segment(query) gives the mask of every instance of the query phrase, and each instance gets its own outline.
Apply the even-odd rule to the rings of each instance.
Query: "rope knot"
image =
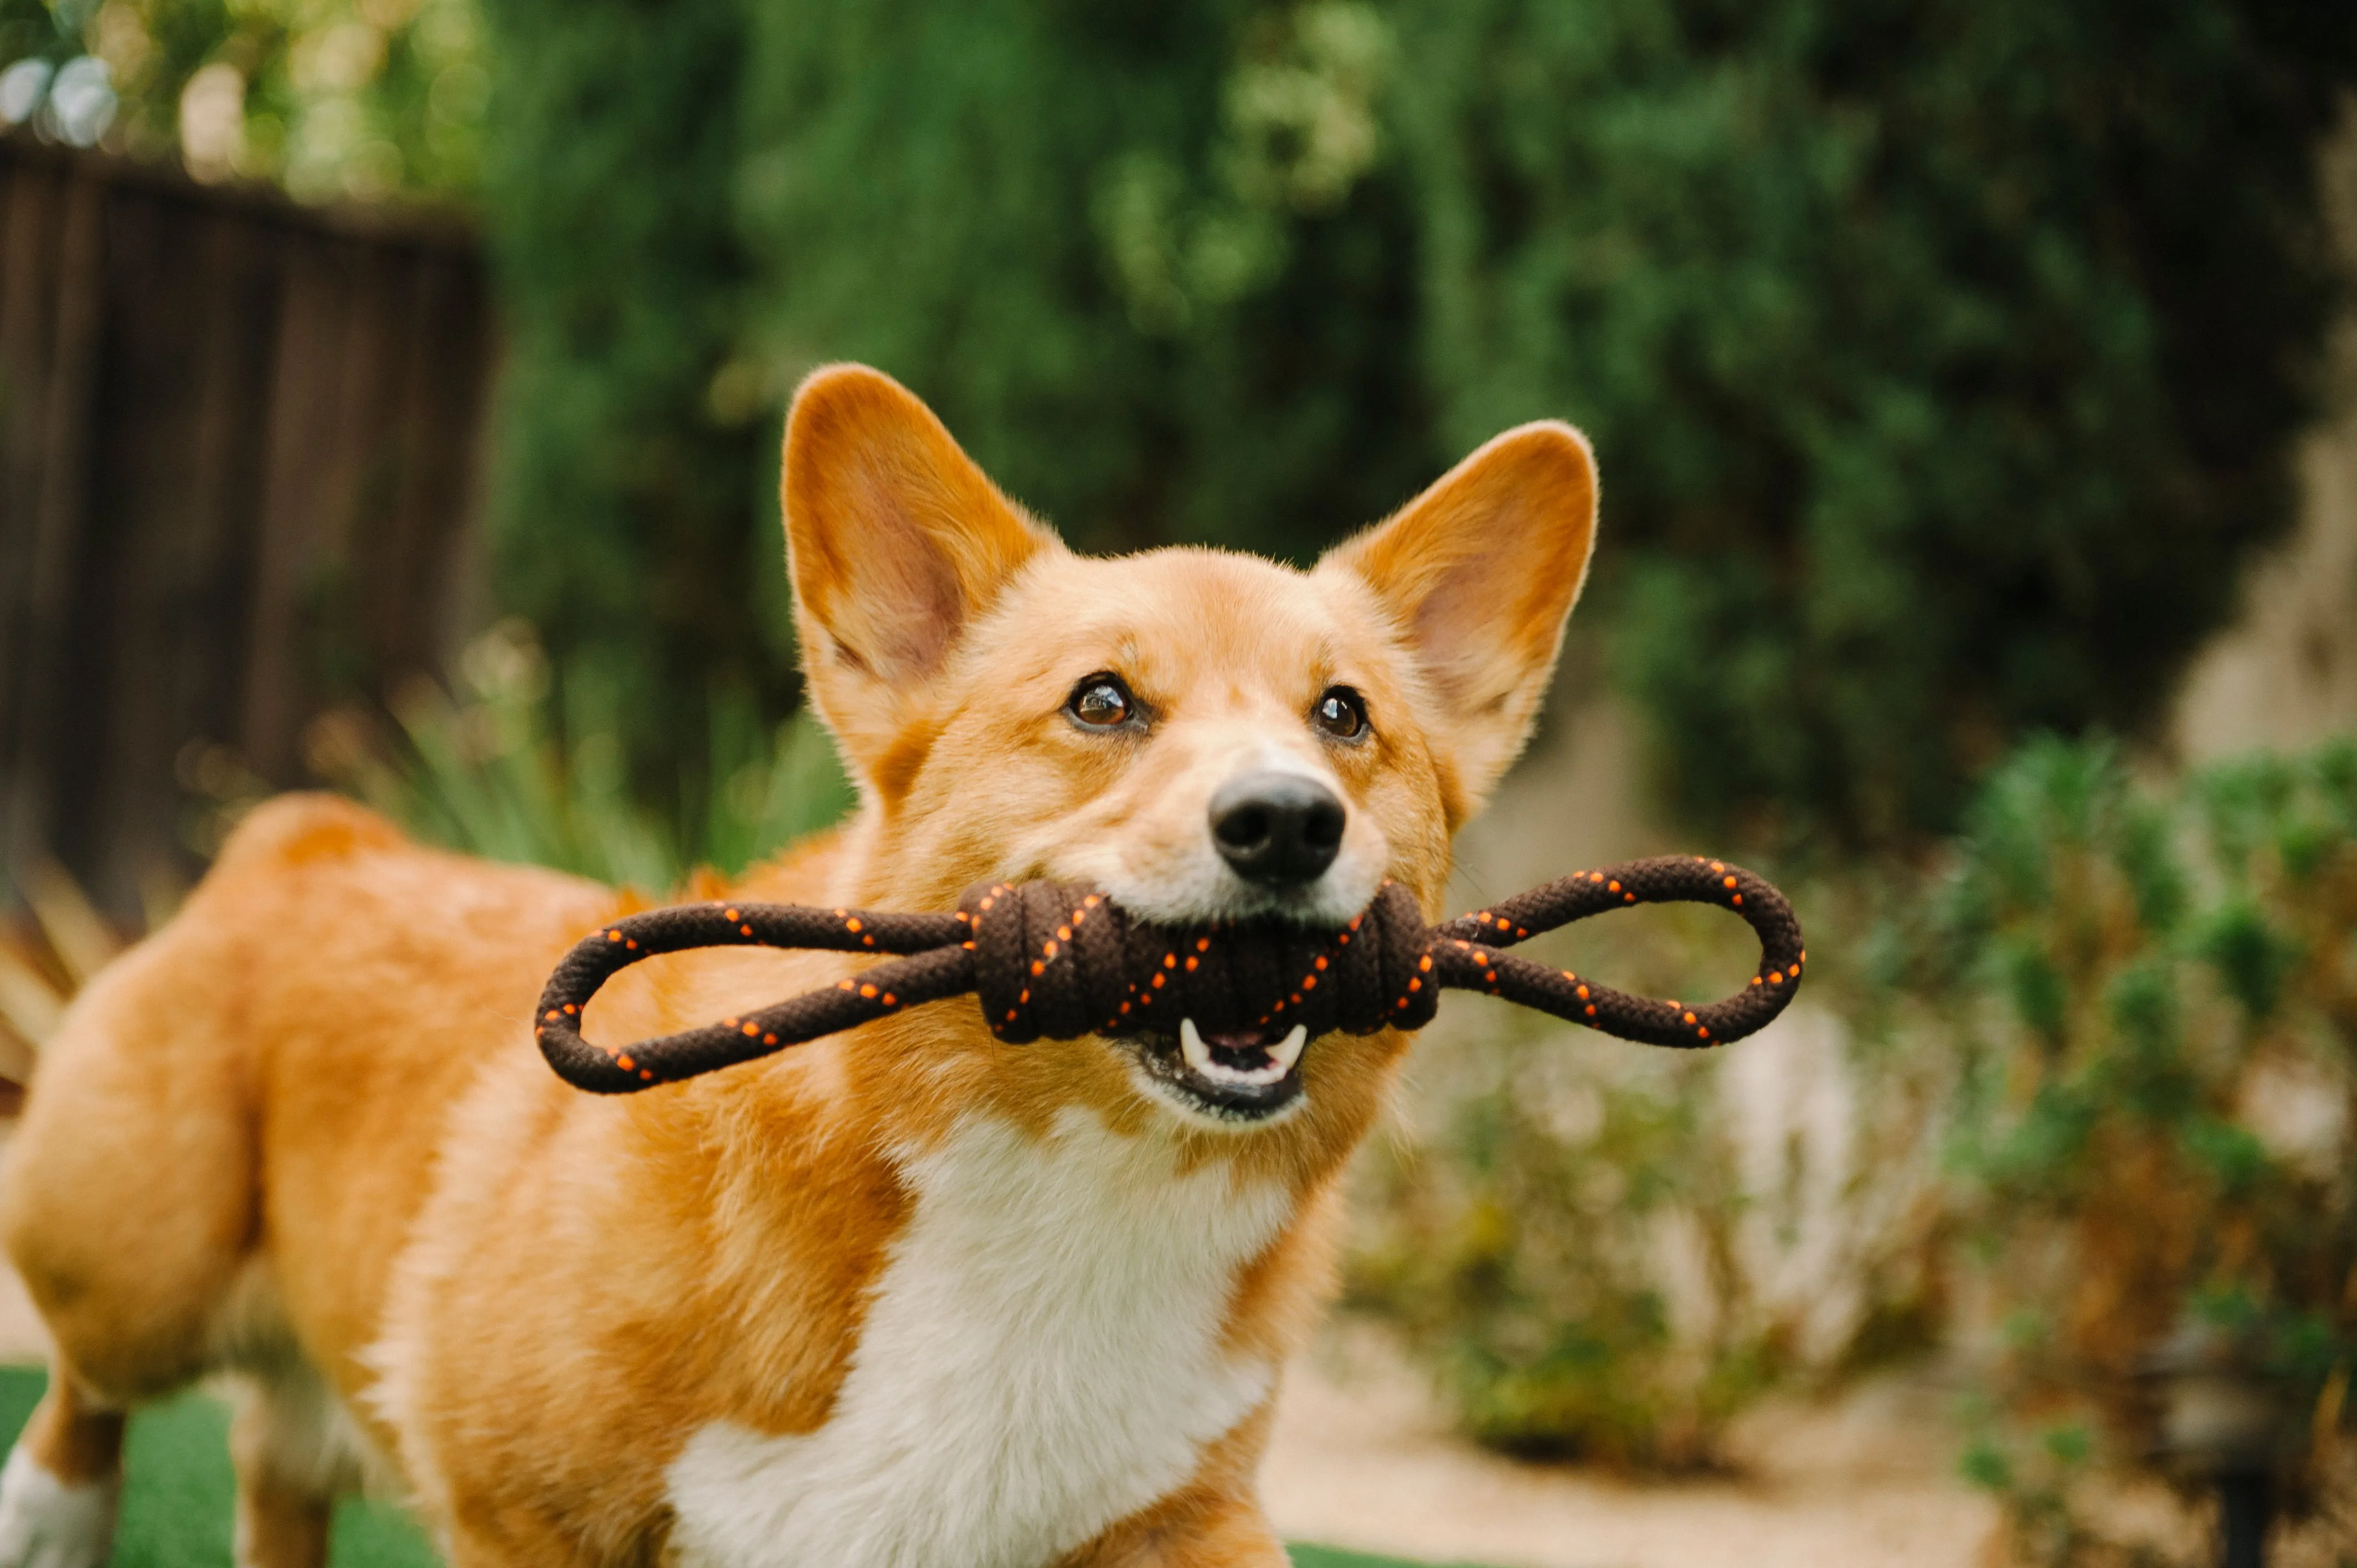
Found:
[[[1418,1028],[1433,1018],[1440,988],[1420,912],[1406,889],[1388,880],[1366,911],[1337,929],[1318,931],[1272,920],[1167,929],[1138,922],[1092,887],[1041,882],[992,885],[968,891],[958,912],[973,933],[974,986],[987,1027],[1007,1044],[1142,1029],[1175,1031],[1182,1016],[1214,1034],[1302,1024],[1312,1037],[1338,1030],[1363,1034],[1383,1026]]]
[[[951,995],[976,993],[989,1031],[1007,1044],[1146,1031],[1175,1034],[1185,1018],[1207,1035],[1303,1027],[1308,1036],[1420,1028],[1434,1018],[1442,988],[1477,990],[1631,1040],[1688,1048],[1727,1043],[1759,1030],[1781,1012],[1798,987],[1806,956],[1792,909],[1772,885],[1740,867],[1699,856],[1665,856],[1571,875],[1432,928],[1406,889],[1387,879],[1368,907],[1341,928],[1323,932],[1270,919],[1167,928],[1136,919],[1095,888],[1041,881],[972,888],[952,915],[919,915],[780,905],[690,905],[625,918],[584,939],[553,973],[539,1005],[534,1033],[552,1067],[571,1084],[597,1092],[628,1092],[710,1071]],[[734,1019],[625,1047],[593,1046],[579,1031],[588,1001],[613,972],[661,952],[727,945],[810,948],[895,958],[832,985]],[[1502,950],[1542,931],[1621,907],[1662,901],[1711,902],[1741,916],[1761,939],[1761,965],[1745,990],[1714,1003],[1691,1004],[1636,996]]]

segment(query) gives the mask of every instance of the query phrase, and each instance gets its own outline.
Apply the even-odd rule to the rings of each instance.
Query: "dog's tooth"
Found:
[[[1183,1058],[1191,1069],[1209,1077],[1216,1067],[1211,1058],[1209,1047],[1191,1018],[1182,1017],[1179,1026],[1179,1041]]]
[[[1247,1069],[1232,1067],[1215,1059],[1192,1018],[1181,1018],[1178,1033],[1182,1057],[1189,1068],[1201,1078],[1217,1082],[1255,1087],[1274,1083],[1283,1079],[1297,1058],[1306,1040],[1306,1030],[1297,1026],[1279,1046],[1267,1050],[1271,1059],[1261,1068]]]

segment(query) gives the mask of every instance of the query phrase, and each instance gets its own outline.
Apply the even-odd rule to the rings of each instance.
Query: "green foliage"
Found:
[[[1528,1014],[1496,1010],[1448,1015],[1420,1041],[1408,1125],[1372,1147],[1361,1171],[1359,1221],[1347,1278],[1351,1302],[1388,1320],[1435,1379],[1462,1429],[1509,1452],[1672,1470],[1713,1465],[1727,1419],[1797,1368],[1808,1309],[1792,1290],[1760,1288],[1786,1262],[1824,1188],[1813,1150],[1779,1144],[1769,1174],[1745,1165],[1725,1057],[1629,1052]],[[1717,993],[1738,986],[1750,959],[1738,929],[1707,910],[1660,910],[1631,925],[1605,922],[1538,944],[1549,958],[1656,994]],[[1917,1337],[1892,1315],[1865,1329],[1891,1343]]]
[[[2237,563],[2285,517],[2281,454],[2324,317],[2310,152],[2357,58],[2357,35],[2303,6],[2202,2],[2148,12],[2033,2],[1609,0],[1565,7],[1510,0],[1402,0],[1400,119],[1425,240],[1427,364],[1452,446],[1534,413],[1568,413],[1598,439],[1622,583],[1616,629],[1624,675],[1652,718],[1683,803],[1710,818],[1765,806],[1867,835],[1951,821],[1970,775],[2023,728],[2140,720],[2227,604]]]
[[[560,673],[615,694],[634,781],[659,797],[721,702],[782,714],[794,695],[770,488],[774,416],[799,374],[828,358],[865,357],[909,381],[1014,490],[1095,547],[1207,539],[1300,558],[1400,500],[1457,453],[1520,418],[1568,414],[1597,436],[1608,481],[1609,544],[1596,594],[1620,679],[1649,715],[1673,800],[1708,824],[1881,843],[1952,824],[1975,775],[2029,730],[2136,726],[2231,603],[2239,565],[2286,518],[2285,443],[2301,420],[2330,297],[2311,156],[2357,63],[2357,38],[2328,7],[2271,0],[2200,0],[2133,16],[2084,0],[1155,0],[1116,7],[925,0],[834,7],[674,0],[0,0],[0,42],[13,51],[100,53],[126,93],[125,145],[163,147],[196,102],[232,102],[237,134],[191,160],[312,191],[479,190],[496,249],[510,346],[492,502],[500,600],[543,628]]]
[[[807,710],[772,731],[744,703],[716,707],[705,759],[679,792],[683,809],[667,822],[633,792],[611,722],[586,705],[577,682],[559,713],[544,658],[522,624],[511,620],[471,645],[463,660],[465,695],[457,701],[429,682],[406,690],[393,703],[403,733],[391,761],[360,718],[340,714],[316,730],[310,750],[315,767],[426,841],[501,860],[550,866],[659,894],[678,886],[699,866],[730,875],[845,815],[855,799],[828,736]]]
[[[45,0],[0,0],[0,65],[28,58],[41,58],[55,66],[81,52],[77,12],[57,8]]]
[[[1611,531],[1599,596],[1624,681],[1650,714],[1676,801],[1703,819],[1876,842],[1952,822],[1971,777],[2025,729],[2139,723],[2230,601],[2238,565],[2286,517],[2283,458],[2328,305],[2311,158],[2357,45],[2317,6],[2206,0],[2134,18],[2091,5],[1683,0],[1244,0],[1103,8],[920,0],[868,7],[680,5],[654,30],[630,10],[509,0],[495,10],[515,76],[504,136],[521,177],[493,181],[523,331],[505,493],[514,538],[570,540],[510,555],[511,601],[546,624],[558,650],[626,648],[693,692],[712,665],[765,692],[744,624],[717,605],[680,616],[655,592],[656,644],[635,641],[630,590],[770,554],[747,456],[710,426],[771,412],[811,364],[859,356],[908,379],[1017,492],[1097,546],[1203,538],[1300,558],[1400,499],[1455,454],[1516,419],[1568,413],[1599,438]],[[618,325],[634,297],[673,356],[657,369]],[[543,336],[544,306],[576,324]]]
[[[2095,1447],[2093,1434],[2076,1421],[2018,1427],[2001,1422],[1993,1411],[1984,1408],[1972,1412],[1975,1428],[1959,1460],[1959,1471],[1968,1482],[1998,1497],[2006,1510],[2008,1561],[2053,1568],[2088,1562],[2091,1549],[2099,1549],[2100,1539],[2083,1520],[2075,1502],[2089,1477]]]
[[[1476,1439],[1511,1452],[1674,1469],[1709,1462],[1722,1423],[1768,1382],[1773,1356],[1742,1309],[1732,1230],[1738,1205],[1724,1144],[1712,1135],[1709,1077],[1691,1070],[1628,1082],[1569,1069],[1567,1043],[1553,1032],[1487,1043],[1480,1051],[1491,1079],[1452,1103],[1448,1125],[1429,1143],[1384,1152],[1371,1174],[1367,1230],[1352,1265],[1356,1301],[1392,1318],[1434,1370],[1462,1427]],[[1716,1322],[1700,1338],[1674,1326],[1663,1253],[1672,1233],[1696,1244],[1714,1301]]]
[[[789,710],[793,691],[774,508],[761,499],[770,438],[719,393],[746,295],[730,200],[737,156],[743,15],[727,0],[490,0],[484,8],[493,58],[504,62],[493,91],[482,188],[507,338],[490,512],[495,586],[502,607],[539,627],[563,685],[589,687],[620,737],[634,789],[669,802],[724,705],[745,703],[771,720]]]
[[[774,398],[815,361],[856,356],[901,376],[929,399],[1001,482],[1083,541],[1103,547],[1203,539],[1298,557],[1388,510],[1437,468],[1416,385],[1412,217],[1387,164],[1381,95],[1398,73],[1380,9],[1355,3],[982,6],[921,0],[886,7],[762,6],[754,12],[740,205],[760,300],[746,350]]]
[[[84,51],[106,62],[121,104],[108,144],[144,157],[180,154],[199,177],[270,179],[306,199],[443,196],[470,191],[476,180],[482,112],[490,77],[483,60],[474,0],[0,0],[0,64],[34,53],[56,61]]]
[[[2141,784],[2110,744],[2034,740],[1990,777],[1941,867],[1922,873],[1886,861],[1834,882],[1789,881],[1811,931],[1810,996],[1781,1035],[1692,1060],[1607,1054],[1517,1016],[1423,1042],[1408,1133],[1372,1156],[1351,1283],[1357,1301],[1397,1323],[1475,1435],[1514,1450],[1571,1451],[1652,1466],[1706,1459],[1727,1418],[1766,1389],[1946,1341],[1981,1369],[1968,1471],[2003,1497],[2027,1561],[2094,1561],[2081,1492],[2112,1463],[2144,1453],[2151,1411],[2134,1375],[2141,1359],[2187,1319],[2223,1324],[2260,1347],[2296,1410],[2357,1369],[2357,740]],[[1647,925],[1581,935],[1601,950],[1553,960],[1658,994],[1716,993],[1695,936],[1657,913]],[[1813,1297],[1855,1292],[1857,1310],[1825,1320],[1797,1309],[1786,1259],[1840,1259]],[[1843,1020],[1834,1080],[1799,1047],[1829,1013]],[[1831,1150],[1801,1136],[1822,1111],[1842,1122]]]
[[[1962,1089],[1951,1114],[1949,1206],[1970,1238],[2007,1348],[1993,1369],[1976,1478],[2000,1491],[2040,1561],[2073,1562],[2083,1526],[2069,1505],[2088,1446],[2028,1465],[2018,1455],[2057,1410],[2083,1411],[2131,1455],[2150,1436],[2130,1373],[2168,1332],[2189,1319],[2226,1325],[2260,1344],[2298,1407],[2357,1359],[2357,1305],[2345,1288],[2357,1261],[2357,743],[2341,742],[2301,758],[2263,757],[2196,774],[2177,789],[2139,788],[2111,746],[2036,742],[1994,776],[1971,814],[1937,926]]]

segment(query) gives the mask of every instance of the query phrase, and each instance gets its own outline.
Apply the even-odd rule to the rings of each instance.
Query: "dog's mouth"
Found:
[[[1299,1065],[1307,1045],[1307,1031],[1300,1025],[1204,1032],[1189,1017],[1181,1020],[1176,1036],[1156,1029],[1121,1037],[1116,1043],[1129,1053],[1145,1089],[1186,1114],[1228,1125],[1267,1123],[1298,1106],[1303,1096]]]

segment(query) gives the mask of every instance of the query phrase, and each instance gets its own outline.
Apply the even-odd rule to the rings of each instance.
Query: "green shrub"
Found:
[[[1715,1464],[1727,1419],[1795,1368],[1803,1335],[1788,1305],[1757,1290],[1763,1254],[1781,1254],[1778,1230],[1797,1220],[1797,1207],[1754,1189],[1729,1115],[1724,1056],[1648,1050],[1512,1011],[1468,1004],[1420,1040],[1399,1129],[1372,1144],[1361,1163],[1356,1233],[1347,1273],[1350,1302],[1395,1326],[1469,1435],[1510,1452],[1673,1471]],[[1742,983],[1745,931],[1711,911],[1654,910],[1542,940],[1555,961],[1654,994],[1722,993]]]
[[[1292,5],[1156,1],[1112,8],[919,3],[889,7],[759,6],[752,18],[739,213],[758,273],[745,354],[776,400],[804,368],[827,358],[863,358],[907,380],[1011,491],[1097,549],[1200,540],[1300,559],[1394,508],[1442,466],[1418,390],[1414,216],[1405,207],[1382,106],[1399,69],[1382,7],[1346,0]]]
[[[481,195],[507,341],[489,502],[494,589],[500,607],[540,628],[560,686],[587,683],[606,707],[633,791],[664,812],[681,809],[680,775],[696,763],[721,703],[744,703],[772,722],[791,711],[796,688],[780,564],[783,544],[770,491],[774,433],[716,393],[749,301],[733,212],[746,14],[735,0],[486,0],[484,13],[497,78],[490,105]]]
[[[1928,868],[1864,863],[1837,880],[1790,882],[1811,931],[1811,989],[1780,1032],[1700,1058],[1641,1052],[1512,1015],[1465,1015],[1422,1044],[1403,1133],[1370,1155],[1351,1277],[1355,1300],[1397,1323],[1470,1433],[1499,1445],[1669,1466],[1709,1458],[1725,1420],[1760,1392],[1946,1343],[1976,1369],[1968,1473],[2005,1493],[2025,1550],[2060,1563],[2096,1541],[2076,1505],[2087,1479],[2139,1458],[2153,1432],[2138,1363],[2184,1321],[2213,1321],[2251,1336],[2297,1406],[2322,1400],[2329,1427],[2357,1357],[2357,741],[2204,769],[2177,783],[2139,783],[2115,746],[2039,739],[1995,771],[1950,850]],[[1662,995],[1732,989],[1736,938],[1661,911],[1578,937],[1592,950],[1558,961]],[[1828,1148],[1775,1102],[1798,1068],[1825,1072],[1841,1125]],[[1848,1292],[1852,1305],[1811,1326],[1783,1261],[1831,1257],[1817,1293]],[[1791,1030],[1836,1032],[1813,1067]]]
[[[1364,1230],[1351,1273],[1354,1302],[1391,1318],[1432,1371],[1460,1427],[1479,1441],[1517,1454],[1672,1469],[1710,1463],[1724,1421],[1763,1387],[1777,1369],[1773,1347],[1741,1311],[1742,1281],[1733,1257],[1736,1187],[1722,1143],[1711,1136],[1707,1074],[1684,1068],[1623,1079],[1571,1071],[1561,1058],[1578,1047],[1552,1032],[1518,1031],[1482,1048],[1492,1079],[1455,1102],[1431,1142],[1379,1148],[1362,1176]],[[1662,1262],[1665,1227],[1681,1222],[1706,1270],[1714,1323],[1702,1336],[1677,1332]]]
[[[57,63],[85,51],[106,62],[120,103],[106,145],[145,158],[167,158],[182,150],[183,94],[199,70],[210,67],[211,141],[190,161],[206,177],[274,180],[306,199],[404,198],[439,199],[471,193],[477,180],[484,102],[490,84],[474,0],[0,0],[0,66],[34,53]]]
[[[661,396],[683,432],[712,403],[748,418],[823,359],[865,357],[909,381],[1015,490],[1091,545],[1204,539],[1299,557],[1388,507],[1470,445],[1521,418],[1568,414],[1599,438],[1609,534],[1597,595],[1621,679],[1650,717],[1674,802],[1704,822],[1875,843],[1952,826],[1973,778],[2029,729],[2135,726],[2151,716],[2189,652],[2230,609],[2238,568],[2287,518],[2285,444],[2300,424],[2330,297],[2312,158],[2357,60],[2357,37],[2318,6],[2205,0],[2133,18],[2093,4],[1649,0],[1228,0],[1212,5],[748,7],[737,43],[711,0],[689,22],[716,104],[741,50],[740,104],[701,122],[697,153],[619,160],[599,182],[553,182],[535,199],[636,232],[640,215],[694,206],[672,232],[719,235],[682,171],[726,168],[738,251],[699,242],[700,271],[663,274],[666,300],[740,300],[737,334]],[[552,460],[516,494],[518,515],[632,517],[616,570],[657,571],[660,506],[602,471],[608,442],[544,413]],[[512,286],[536,295],[595,268],[618,290],[646,260],[566,232],[515,252]],[[681,94],[652,69],[610,84],[665,135]],[[572,135],[591,75],[516,126],[522,142]],[[609,614],[587,597],[528,606],[566,648],[615,634],[550,618]],[[627,360],[575,351],[563,370],[586,390],[617,381]]]
[[[2298,425],[2330,298],[2312,154],[2357,63],[2357,33],[2310,6],[2217,0],[2137,10],[2049,0],[1399,0],[1399,139],[1418,217],[1427,384],[1452,448],[1533,414],[1568,413],[1598,438],[1606,482],[1608,592],[1622,678],[1651,720],[1676,801],[1697,816],[1867,841],[1953,822],[1973,778],[2025,730],[2141,723],[2231,603],[2236,568],[2287,516],[2284,440]]]
[[[609,715],[587,703],[585,682],[573,682],[561,707],[544,658],[524,624],[511,619],[472,643],[462,660],[462,694],[456,699],[435,682],[419,682],[397,695],[393,705],[402,732],[389,746],[362,714],[332,714],[313,730],[309,750],[314,769],[391,816],[425,842],[511,862],[551,866],[658,894],[678,887],[699,867],[731,875],[846,813],[855,798],[826,732],[805,709],[782,725],[769,726],[746,703],[716,703],[706,755],[676,791],[679,812],[666,819],[634,794]]]
[[[1884,843],[1952,827],[1975,778],[2028,732],[2142,725],[2232,603],[2239,568],[2287,520],[2286,445],[2305,418],[2331,293],[2313,156],[2357,68],[2357,36],[2329,5],[2201,0],[2133,14],[2084,0],[1231,0],[980,7],[941,0],[851,7],[618,0],[0,0],[0,46],[107,52],[127,93],[126,143],[167,145],[189,71],[232,65],[246,86],[246,167],[307,191],[477,190],[493,245],[510,351],[490,496],[500,602],[542,627],[561,677],[630,693],[618,729],[636,789],[660,801],[726,700],[779,718],[795,699],[771,495],[774,417],[795,378],[823,359],[866,357],[931,398],[992,470],[1092,547],[1207,540],[1299,558],[1394,504],[1468,446],[1517,419],[1568,414],[1598,437],[1609,499],[1595,610],[1654,737],[1670,800],[1701,822],[1780,837]]]
[[[1989,1300],[1984,1332],[1992,1412],[1982,1466],[2040,1537],[2070,1542],[2068,1464],[2032,1485],[2003,1455],[2024,1451],[2025,1433],[2093,1419],[2114,1460],[2141,1452],[2150,1411],[2131,1379],[2140,1359],[2181,1321],[2206,1319],[2252,1335],[2298,1406],[2347,1375],[2357,1350],[2357,743],[2342,742],[2298,758],[2259,757],[2197,773],[2175,789],[2139,786],[2112,747],[2033,744],[1993,779],[1971,815],[1939,928],[1961,1078],[1952,1120],[1952,1202]]]

